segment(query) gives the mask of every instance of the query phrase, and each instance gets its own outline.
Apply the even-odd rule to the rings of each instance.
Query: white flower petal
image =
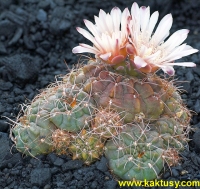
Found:
[[[99,30],[97,30],[95,25],[91,22],[85,19],[84,18],[84,22],[86,26],[88,29],[89,30],[90,30],[93,35],[93,36],[97,36],[98,35],[99,37],[100,32],[97,31]]]
[[[83,35],[83,36],[89,40],[94,43],[94,37],[86,30],[82,28],[78,27],[76,28],[79,33]]]
[[[150,10],[148,6],[147,8],[144,6],[143,5],[140,9],[140,13],[141,17],[140,15],[141,21],[140,19],[141,31],[144,32],[146,30],[149,23],[150,14]]]
[[[104,12],[101,8],[99,14],[99,19],[104,20],[105,20],[106,16],[105,10]]]
[[[192,67],[196,67],[196,64],[192,62],[177,62],[175,63],[165,63],[165,65],[169,65],[170,67],[170,65],[174,66],[175,65],[179,66]]]
[[[112,28],[114,27],[110,26],[109,20],[110,22],[110,15],[105,13],[102,9],[101,9],[99,13],[99,22],[101,23],[102,29],[104,26],[104,31],[103,32],[107,31],[107,33],[108,31],[110,35],[112,35],[113,29]]]
[[[97,36],[95,38],[95,43],[94,44],[96,48],[97,48],[104,53],[106,50],[105,51],[106,47],[105,45],[106,41],[104,41],[103,42],[102,37],[101,38]]]
[[[99,17],[95,16],[94,15],[96,26],[97,24],[97,27],[101,33],[104,33],[107,29],[103,21],[103,19],[102,21]]]
[[[160,68],[166,73],[171,76],[173,76],[175,72],[174,68],[171,66],[165,66]]]
[[[132,21],[134,24],[134,29],[136,33],[137,31],[137,34],[140,30],[140,10],[138,4],[134,2],[131,8]]]
[[[115,39],[114,47],[116,51],[114,52],[119,52],[120,48],[119,44],[119,40],[117,39]]]
[[[155,71],[155,67],[160,67],[166,73],[170,75],[174,74],[173,66],[181,66],[194,67],[196,63],[190,62],[182,62],[174,63],[174,61],[183,57],[194,53],[198,51],[190,46],[182,43],[187,37],[189,30],[185,29],[179,30],[174,33],[165,41],[164,41],[169,35],[169,31],[172,25],[173,20],[171,14],[164,16],[155,30],[155,26],[157,23],[159,14],[156,10],[150,17],[150,7],[141,7],[140,9],[137,3],[133,3],[131,10],[131,15],[127,8],[122,12],[119,8],[115,7],[111,10],[110,14],[100,10],[99,17],[95,16],[95,24],[87,20],[84,20],[86,26],[89,32],[81,28],[77,28],[78,32],[93,43],[93,47],[85,44],[81,44],[73,49],[73,53],[89,52],[95,54],[97,58],[101,58],[111,64],[116,64],[126,59],[129,54],[130,56],[130,62],[139,69],[145,67],[144,72],[148,72]]]
[[[87,20],[84,20],[86,26],[91,33],[81,28],[77,28],[78,32],[82,34],[82,35],[93,43],[94,47],[90,47],[83,45],[84,46],[80,46],[72,50],[75,52],[84,52],[88,51],[92,52],[97,51],[97,56],[98,58],[101,54],[103,58],[108,56],[107,55],[113,56],[112,60],[115,56],[119,57],[115,60],[119,60],[120,50],[121,48],[125,47],[127,41],[128,33],[127,27],[128,21],[128,16],[130,16],[128,9],[124,9],[123,14],[119,8],[115,7],[114,7],[111,12],[111,13],[106,14],[103,10],[100,10],[99,15],[99,17],[95,16],[94,18],[95,20],[95,24]],[[122,21],[122,15],[123,17],[123,24]],[[126,57],[122,55],[125,59]],[[123,28],[123,32],[121,31]]]
[[[103,48],[104,46],[105,51],[107,52],[112,51],[112,43],[111,38],[107,35],[103,33],[102,36],[101,40],[102,38],[102,43],[101,41]]]
[[[156,24],[158,20],[159,15],[158,11],[157,11],[153,13],[150,18],[148,27],[147,31],[147,35],[150,37]]]
[[[79,46],[83,47],[96,51],[98,54],[100,52],[97,48],[89,45],[88,44],[80,43]]]
[[[135,62],[136,66],[138,69],[146,66],[147,64],[141,57],[137,56],[134,58],[134,64]]]
[[[174,50],[173,49],[181,44],[182,44],[183,41],[187,38],[189,31],[190,30],[184,29],[180,30],[179,30],[172,34],[169,38],[162,46],[162,48],[165,48],[165,50],[170,51]]]
[[[154,45],[158,45],[168,36],[170,28],[171,28],[172,24],[172,16],[173,15],[169,14],[165,16],[160,22],[152,38],[152,43],[153,41]]]
[[[191,47],[185,44],[182,44],[187,37],[189,30],[185,29],[180,30],[176,32],[164,42],[164,41],[169,35],[169,31],[172,25],[173,20],[171,14],[164,16],[158,25],[152,37],[152,34],[158,19],[159,14],[156,10],[150,17],[150,11],[148,8],[144,7],[139,8],[137,3],[133,3],[131,10],[132,19],[129,24],[130,36],[128,39],[131,45],[127,45],[127,50],[128,54],[136,56],[130,61],[134,62],[137,68],[147,67],[149,66],[151,72],[151,67],[154,66],[162,68],[164,72],[170,74],[168,75],[173,75],[174,73],[173,65],[193,67],[195,64],[190,62],[180,63],[174,63],[174,61],[183,57],[194,53],[198,51],[198,50]]]
[[[128,20],[130,17],[130,13],[128,9],[129,8],[125,8],[123,12],[122,11],[121,20],[121,27],[122,35],[126,36],[127,38],[128,34]]]
[[[111,16],[113,21],[114,27],[114,31],[116,31],[114,32],[119,31],[120,27],[121,19],[121,11],[118,7],[114,7],[111,11]]]
[[[110,56],[111,56],[111,52],[108,52],[108,53],[100,55],[99,57],[105,61],[107,61]]]
[[[148,56],[143,59],[148,62],[151,61],[151,62],[155,60],[156,58],[157,60],[157,57],[161,54],[161,50],[156,51],[155,53]]]
[[[110,37],[114,31],[114,26],[112,17],[108,14],[107,14],[105,19],[105,23],[107,26],[108,30],[106,31],[109,33]]]
[[[168,62],[179,59],[181,58],[197,52],[199,51],[196,49],[191,48],[193,49],[184,50],[176,52],[174,52],[170,54],[166,57],[165,56],[164,62],[168,61],[166,62]]]
[[[140,51],[139,55],[140,53],[140,56],[144,57],[143,56],[146,52],[147,51],[147,47],[145,45],[141,45]]]
[[[76,46],[78,47],[74,47],[72,50],[72,52],[76,54],[77,53],[81,53],[86,52],[95,54],[99,51],[94,50],[90,45],[91,48],[87,47],[89,48],[81,46]]]

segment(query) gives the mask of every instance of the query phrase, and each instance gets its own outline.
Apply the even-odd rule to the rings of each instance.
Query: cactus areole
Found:
[[[178,90],[170,79],[164,79],[155,74],[161,68],[167,75],[174,75],[173,65],[193,67],[195,63],[189,62],[176,63],[173,61],[198,51],[182,42],[187,38],[188,30],[184,29],[178,31],[168,37],[172,22],[171,14],[166,15],[155,28],[158,18],[158,11],[150,15],[150,7],[138,7],[137,3],[133,3],[130,12],[127,7],[123,12],[115,6],[107,15],[102,9],[99,13],[99,17],[95,17],[95,24],[87,20],[83,20],[89,32],[81,28],[77,28],[78,32],[91,41],[93,46],[82,44],[72,49],[73,53],[81,53],[85,52],[95,54],[95,58],[88,60],[87,64],[74,70],[62,77],[62,81],[49,86],[34,98],[32,102],[23,109],[23,115],[19,117],[12,128],[12,138],[18,150],[24,154],[32,156],[54,152],[69,155],[74,159],[79,159],[88,165],[99,159],[103,154],[108,159],[110,171],[114,174],[116,178],[127,180],[152,180],[161,175],[165,164],[172,166],[179,162],[179,153],[187,144],[191,115],[189,111],[184,105]]]

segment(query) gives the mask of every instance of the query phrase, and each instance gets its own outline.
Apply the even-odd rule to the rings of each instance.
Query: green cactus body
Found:
[[[52,136],[55,130],[59,129],[71,132],[72,131],[78,131],[82,129],[88,127],[91,120],[94,109],[93,108],[93,101],[88,94],[84,92],[70,84],[64,84],[48,88],[35,98],[32,104],[27,107],[25,111],[24,116],[20,118],[19,123],[13,128],[13,132],[15,136],[16,147],[21,151],[26,154],[34,156],[40,154],[47,154],[53,151],[55,148],[56,143],[52,141]]]
[[[163,144],[166,146],[162,147],[166,149],[169,148],[173,148],[179,151],[184,149],[184,146],[187,142],[186,134],[187,134],[185,130],[186,126],[181,123],[177,121],[173,118],[166,117],[162,117],[150,128],[152,128],[156,129],[159,133],[161,138],[163,139]]]
[[[75,132],[80,130],[83,128],[88,128],[91,120],[94,109],[94,103],[92,98],[90,98],[88,94],[83,91],[79,89],[69,89],[71,88],[64,89],[60,88],[57,92],[58,100],[60,105],[51,110],[50,115],[50,121],[55,124],[58,128],[71,132]]]
[[[166,101],[166,105],[165,110],[166,114],[172,116],[176,117],[180,122],[184,124],[185,123],[189,123],[191,115],[190,117],[190,115],[189,111],[181,104],[180,100],[177,96],[177,94],[175,94],[176,96],[170,98]]]
[[[71,137],[74,139],[72,140],[69,146],[69,152],[72,153],[73,157],[73,159],[80,159],[84,161],[84,163],[89,165],[90,164],[99,158],[103,153],[104,144],[105,140],[100,137],[100,135],[92,133],[91,131],[88,131],[84,129],[78,134]]]
[[[34,115],[24,116],[22,120],[21,118],[21,123],[17,124],[17,126],[12,130],[15,136],[14,140],[16,144],[16,148],[23,153],[31,156],[35,156],[41,154],[46,154],[52,152],[53,147],[52,142],[51,135],[55,128],[54,124],[51,123],[46,117],[49,113],[45,111],[40,111],[38,115],[40,115],[40,117],[38,117]],[[28,117],[30,118],[28,120],[27,116]]]
[[[146,179],[147,180],[151,180],[155,178],[159,174],[162,169],[164,165],[162,157],[163,152],[162,147],[162,143],[163,143],[162,139],[158,137],[158,132],[157,134],[154,130],[150,131],[146,130],[139,125],[130,125],[125,127],[117,138],[106,143],[105,150],[105,154],[109,161],[109,166],[114,174],[125,180],[142,180]]]
[[[183,149],[185,141],[186,142],[183,130],[181,129],[176,130],[179,123],[172,118],[161,118],[156,122],[147,126],[143,122],[136,124],[127,125],[117,137],[115,140],[111,140],[106,143],[105,150],[105,154],[109,161],[109,165],[114,174],[125,180],[134,180],[132,179],[141,180],[151,180],[156,178],[159,174],[163,168],[165,162],[171,162],[170,158],[172,154],[166,153],[169,149],[176,149],[177,152]]]

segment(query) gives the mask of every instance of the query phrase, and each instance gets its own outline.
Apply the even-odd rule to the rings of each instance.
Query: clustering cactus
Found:
[[[31,104],[26,106],[23,116],[18,119],[15,125],[12,129],[13,137],[17,149],[25,154],[33,156],[40,154],[47,154],[54,151],[58,154],[64,154],[71,155],[73,159],[82,159],[87,166],[101,157],[104,153],[108,160],[110,169],[115,175],[122,179],[129,180],[148,180],[155,179],[160,174],[166,162],[169,166],[176,164],[179,160],[178,153],[182,150],[187,143],[188,128],[191,116],[186,107],[184,106],[177,88],[174,86],[172,81],[157,76],[154,72],[160,67],[167,73],[173,73],[172,66],[165,62],[162,66],[157,62],[159,58],[164,61],[163,54],[161,54],[161,47],[152,49],[154,41],[149,41],[148,47],[141,43],[143,34],[144,26],[141,26],[140,44],[133,41],[136,39],[128,38],[130,29],[133,29],[133,25],[138,23],[133,21],[126,27],[120,28],[127,31],[123,34],[119,31],[115,31],[118,25],[112,28],[113,35],[111,39],[108,32],[104,32],[102,28],[97,31],[98,21],[97,26],[93,25],[88,21],[85,21],[87,27],[91,26],[93,35],[97,35],[95,40],[84,30],[79,28],[78,31],[88,38],[94,43],[94,47],[83,44],[73,49],[73,52],[88,51],[96,54],[96,59],[90,59],[87,64],[71,72],[62,78],[62,81],[58,82],[46,89],[33,100]],[[122,13],[116,8],[106,18],[111,21],[117,14],[121,15],[121,19],[128,19],[122,23],[127,25],[131,18],[127,9]],[[105,46],[110,45],[108,49],[100,44],[99,37],[102,37]],[[106,15],[101,10],[100,17],[102,20]],[[137,5],[133,4],[133,10],[137,11]],[[151,37],[146,36],[145,41]],[[156,62],[154,66],[152,59]],[[135,31],[139,31],[136,26]],[[138,45],[142,45],[141,49]]]
[[[33,100],[33,101],[26,109],[18,124],[13,129],[17,149],[26,154],[34,156],[40,154],[47,154],[54,151],[59,154],[72,154],[73,159],[82,159],[86,164],[90,164],[100,157],[104,152],[109,161],[110,169],[121,178],[130,180],[134,178],[139,180],[156,178],[163,168],[165,162],[174,162],[174,160],[170,160],[169,150],[173,148],[177,152],[183,149],[186,142],[186,133],[190,118],[189,112],[182,104],[181,98],[172,82],[169,82],[154,75],[140,79],[126,75],[118,74],[111,66],[101,63],[99,64],[91,60],[88,64],[69,74],[63,77],[63,81],[45,90]]]

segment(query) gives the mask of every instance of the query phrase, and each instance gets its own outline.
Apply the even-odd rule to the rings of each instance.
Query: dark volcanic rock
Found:
[[[103,156],[100,160],[100,162],[97,162],[96,165],[97,169],[98,169],[103,172],[109,171],[108,170],[108,160],[104,157]]]
[[[12,36],[17,28],[17,25],[6,19],[5,20],[1,20],[0,23],[0,29],[1,27],[0,32],[0,36],[4,35],[2,36],[8,36],[6,37],[11,36]]]
[[[195,112],[199,114],[200,112],[200,100],[198,99],[195,104],[194,107]]]
[[[60,166],[64,164],[64,160],[61,158],[57,157],[53,163],[55,164],[53,165]]]
[[[23,29],[20,27],[19,26],[15,33],[13,37],[8,43],[9,47],[10,46],[17,43],[21,37],[23,32]]]
[[[197,152],[200,152],[200,128],[198,128],[195,132],[193,136],[193,141],[195,144],[195,145]]]
[[[21,162],[22,159],[20,154],[18,153],[12,155],[10,149],[8,134],[4,133],[1,133],[0,131],[0,145],[1,143],[0,148],[0,170],[1,170],[9,165],[11,167],[15,166],[16,164]]]
[[[6,156],[5,156],[3,161],[1,161],[1,163],[0,168],[4,168],[8,166],[9,163],[10,167],[14,167],[16,164],[20,164],[22,161],[22,157],[20,153],[16,153],[12,155],[10,152],[10,148],[9,151]]]
[[[107,188],[112,189],[116,189],[117,185],[116,181],[112,180],[110,181],[108,181],[104,183],[104,187]]]
[[[9,126],[7,121],[2,119],[1,121],[0,119],[0,132],[6,132],[8,130]],[[0,104],[0,106],[1,106],[1,105]],[[0,113],[1,113],[1,112],[0,111]]]
[[[37,169],[33,169],[31,172],[30,182],[34,185],[40,186],[44,186],[46,184],[50,182],[51,178],[51,172],[49,168],[35,168]]]
[[[194,73],[196,73],[199,77],[200,75],[200,65],[197,65],[197,67],[193,68]]]
[[[34,47],[36,47],[34,43],[30,37],[26,35],[24,35],[23,40],[26,47],[26,48],[32,50],[36,48]]]
[[[70,21],[57,18],[53,18],[50,24],[50,30],[53,34],[58,35],[60,35],[67,31],[70,27],[71,25]]]
[[[8,8],[13,2],[13,0],[7,0],[5,1],[0,1],[0,7],[4,8]]]
[[[64,172],[68,170],[78,169],[78,168],[82,167],[83,163],[83,162],[79,160],[75,160],[73,161],[69,161],[62,165],[62,169]]]
[[[186,74],[186,78],[188,81],[192,81],[194,78],[194,74],[193,76],[192,70],[189,70]]]
[[[21,15],[14,13],[10,11],[8,11],[6,15],[7,18],[14,23],[16,23],[18,25],[23,26],[27,20],[27,17],[25,17]]]
[[[42,22],[43,20],[43,22],[47,20],[47,14],[43,9],[39,9],[37,16],[37,19]]]
[[[22,84],[34,82],[37,79],[40,68],[40,61],[38,58],[34,58],[28,55],[23,54],[17,55],[19,54],[5,58],[1,59],[0,62],[2,62],[5,66],[5,72],[7,75],[7,77],[10,81],[18,83],[24,85]]]
[[[12,88],[13,84],[10,82],[6,82],[2,80],[0,80],[0,90],[5,91],[10,90]]]
[[[53,12],[52,15],[52,17],[50,25],[50,30],[53,34],[57,35],[61,35],[62,34],[68,30],[70,29],[72,16],[69,16],[68,12],[70,11],[68,7],[64,8],[66,7],[56,7]]]
[[[6,110],[2,103],[1,102],[0,105],[0,113],[6,112],[4,111]]]
[[[0,42],[0,55],[4,55],[7,54],[7,51],[4,44]]]
[[[60,18],[60,19],[64,18],[64,16],[67,11],[68,10],[64,7],[58,6],[53,10],[52,17]]]
[[[43,0],[45,1],[41,1],[38,3],[38,7],[44,9],[44,10],[48,10],[50,7],[50,1],[48,0]]]
[[[37,53],[44,57],[46,57],[48,54],[49,53],[42,48],[43,47],[38,47],[36,50]]]
[[[0,145],[1,143],[0,148],[0,167],[1,169],[3,165],[2,164],[4,163],[2,163],[5,159],[6,155],[8,154],[10,150],[9,151],[10,146],[9,145],[8,134],[0,132]],[[0,125],[1,127],[1,123]]]

